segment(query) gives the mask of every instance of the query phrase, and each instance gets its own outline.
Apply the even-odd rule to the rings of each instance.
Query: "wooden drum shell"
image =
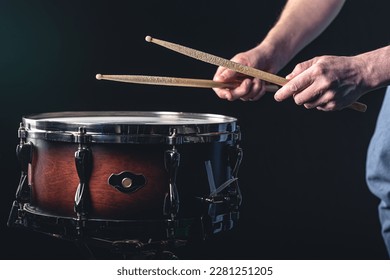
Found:
[[[168,175],[164,166],[164,148],[151,145],[99,144],[92,144],[90,148],[92,152],[92,172],[89,185],[91,208],[88,214],[90,218],[109,219],[120,219],[161,218],[165,194],[168,192]],[[74,155],[78,148],[78,144],[73,143],[51,142],[35,138],[32,142],[34,146],[33,159],[30,168],[30,181],[32,192],[31,205],[52,215],[76,217],[74,209],[74,199],[79,180],[76,169]],[[143,174],[147,180],[146,185],[133,193],[123,193],[108,184],[108,179],[112,173],[119,173],[123,171],[129,171],[136,174]]]

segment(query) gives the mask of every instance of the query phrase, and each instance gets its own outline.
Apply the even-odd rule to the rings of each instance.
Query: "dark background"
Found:
[[[245,153],[239,176],[244,200],[239,225],[233,230],[220,236],[185,254],[185,258],[214,259],[382,259],[387,257],[380,233],[377,211],[378,200],[370,193],[365,182],[365,164],[366,152],[385,90],[379,90],[360,99],[369,106],[366,113],[359,113],[348,109],[338,112],[326,113],[297,106],[291,101],[275,103],[271,93],[258,102],[230,102],[218,99],[212,90],[123,84],[96,80],[96,73],[159,75],[211,79],[216,67],[183,56],[144,41],[146,35],[178,43],[228,58],[259,43],[274,22],[285,1],[178,1],[53,1],[1,0],[0,5],[0,43],[1,139],[0,155],[2,186],[0,219],[1,241],[0,259],[77,259],[82,257],[73,244],[26,231],[6,228],[6,222],[19,178],[19,167],[14,153],[17,142],[17,128],[22,116],[35,113],[77,110],[120,110],[181,111],[229,115],[237,118],[242,130],[242,147]],[[340,15],[322,35],[300,53],[279,75],[285,75],[300,61],[324,54],[352,55],[386,45],[389,40],[382,27],[388,25],[386,18],[390,4],[385,1],[362,1],[347,1]]]

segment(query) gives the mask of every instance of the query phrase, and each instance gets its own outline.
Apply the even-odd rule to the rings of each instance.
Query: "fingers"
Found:
[[[309,68],[316,62],[317,58],[315,58],[310,60],[297,64],[291,73],[286,76],[286,79],[290,80],[297,76]]]
[[[292,97],[297,105],[302,105],[308,109],[317,108],[318,110],[329,111],[339,110],[349,105],[365,92],[358,87],[362,79],[352,57],[320,56],[297,65],[287,77],[287,83],[275,93],[274,97],[276,101],[283,101]],[[246,77],[233,71],[223,68],[218,68],[213,80],[225,82],[241,82],[235,89],[214,89],[219,97],[231,100],[241,99],[245,101],[252,100],[258,100],[264,95],[265,91],[264,82],[257,79]],[[231,60],[241,61],[246,57],[241,54]]]
[[[301,63],[295,66],[294,70],[285,78],[291,80],[275,93],[274,97],[276,101],[283,101],[293,96],[302,91],[313,83],[312,76],[304,72],[308,69],[313,65],[314,59]]]
[[[342,109],[342,107],[336,105],[338,104],[334,101],[331,101],[321,106],[317,106],[316,109],[323,111],[333,111]]]
[[[260,99],[265,93],[265,88],[264,83],[259,80],[253,80],[252,87],[252,89],[248,96],[244,96],[243,98],[245,98],[250,101],[256,101]]]
[[[218,67],[213,79],[214,81],[223,82],[238,82],[238,86],[235,88],[226,89],[228,88],[213,88],[219,98],[226,99],[230,101],[240,99],[244,101],[250,101],[259,99],[264,95],[265,91],[264,87],[264,83],[258,79],[251,78],[247,76],[242,74],[223,67]],[[243,53],[239,53],[230,60],[245,65],[253,65],[253,64],[247,54]]]
[[[314,59],[298,64],[290,74],[285,77],[290,80],[274,94],[275,101],[283,101],[289,98],[293,98],[295,103],[298,105],[302,105],[308,109],[316,108],[323,111],[332,111],[342,109],[342,102],[337,95],[340,95],[341,89],[336,86],[332,76],[332,78],[325,76],[326,72],[322,67],[315,57]]]
[[[312,95],[312,99],[305,102],[306,101],[298,101],[298,103],[295,99],[296,104],[302,105],[303,104],[305,108],[310,109],[316,108],[318,107],[331,109],[335,109],[333,105],[335,94],[334,92],[329,91],[324,94],[319,91],[316,94]]]
[[[298,101],[297,105],[301,105],[306,102],[309,101],[310,98],[308,93],[305,94],[304,90],[308,88],[313,82],[312,77],[309,75],[299,75],[297,76],[291,80],[276,92],[274,96],[275,100],[279,102],[287,99],[291,97],[295,97],[299,92],[301,96],[297,98],[296,102]]]
[[[236,88],[227,89],[221,88],[215,88],[213,89],[220,98],[225,99],[232,101],[239,99],[246,101],[251,101],[258,100],[264,95],[265,91],[262,81],[252,78],[242,77],[242,75],[227,69],[219,71],[218,69],[214,77],[214,80],[220,82],[229,82],[236,81],[240,82]]]
[[[213,80],[219,82],[229,82],[236,81],[238,77],[237,73],[236,72],[219,66],[214,76]],[[229,89],[219,88],[213,88],[218,97],[222,99],[233,100],[233,97]]]
[[[290,81],[275,94],[275,100],[282,101],[290,97],[292,97],[297,105],[303,105],[305,108],[310,109],[316,108],[320,110],[326,111],[330,111],[339,110],[340,104],[336,103],[336,91],[323,86],[319,83],[315,83],[310,77],[304,77],[298,76]]]

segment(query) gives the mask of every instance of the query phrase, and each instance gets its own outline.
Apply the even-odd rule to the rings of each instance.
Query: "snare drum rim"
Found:
[[[172,112],[162,111],[103,111],[70,111],[66,112],[56,112],[31,115],[23,117],[23,124],[26,130],[27,138],[32,138],[43,139],[49,141],[80,143],[80,137],[78,137],[78,131],[80,127],[84,127],[86,131],[86,139],[91,143],[120,143],[143,144],[154,144],[161,143],[170,144],[201,143],[233,141],[240,138],[240,134],[236,118],[224,115],[205,113]],[[143,123],[126,123],[120,122],[116,123],[98,122],[91,124],[86,124],[81,122],[83,117],[106,117],[154,117],[169,116],[174,118],[171,123],[165,123],[161,124],[155,123],[151,124]],[[189,118],[193,119],[194,123],[186,124],[180,124],[174,123],[174,119],[178,120],[181,118]],[[55,121],[55,118],[80,118],[80,121],[73,123],[61,121]],[[195,122],[201,120],[200,124]]]

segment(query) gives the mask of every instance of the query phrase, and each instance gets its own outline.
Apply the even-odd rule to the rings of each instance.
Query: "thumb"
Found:
[[[237,76],[237,74],[235,71],[225,68],[221,68],[219,72],[218,70],[214,77],[214,80],[217,81],[222,82],[235,80]]]

